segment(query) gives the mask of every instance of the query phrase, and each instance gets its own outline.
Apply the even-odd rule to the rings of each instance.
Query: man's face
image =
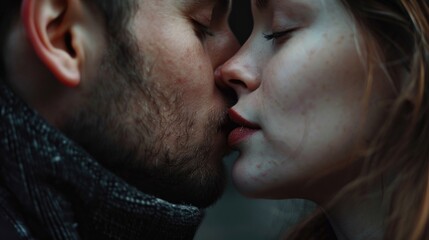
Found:
[[[225,179],[224,169],[221,159],[226,153],[226,101],[214,84],[214,69],[225,62],[237,50],[238,45],[227,24],[229,2],[224,0],[148,0],[139,2],[139,8],[121,38],[110,39],[97,79],[88,81],[92,83],[85,95],[86,104],[65,127],[66,133],[81,145],[101,163],[134,185],[147,192],[173,202],[194,204],[198,206],[206,206],[213,202],[222,192]]]

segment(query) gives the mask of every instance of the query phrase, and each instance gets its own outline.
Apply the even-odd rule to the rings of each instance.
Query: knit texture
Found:
[[[196,207],[172,204],[144,193],[130,185],[103,167],[81,148],[51,126],[4,85],[0,85],[0,217],[13,226],[20,238],[25,239],[122,239],[192,239],[203,216],[203,212]]]

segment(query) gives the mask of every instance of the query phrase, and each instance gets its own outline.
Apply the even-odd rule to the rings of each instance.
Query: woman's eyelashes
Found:
[[[270,34],[263,34],[265,39],[269,41],[275,41],[280,43],[290,39],[292,37],[292,33],[298,29],[296,28],[290,28],[290,29],[282,31],[274,32]]]

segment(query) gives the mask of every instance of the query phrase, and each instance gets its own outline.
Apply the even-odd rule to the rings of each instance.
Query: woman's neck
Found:
[[[332,207],[326,208],[325,211],[338,239],[339,240],[374,240],[383,239],[384,230],[383,232],[384,220],[387,207],[387,202],[381,191],[377,191],[364,197],[356,196],[351,197],[347,196],[339,201],[334,203]]]

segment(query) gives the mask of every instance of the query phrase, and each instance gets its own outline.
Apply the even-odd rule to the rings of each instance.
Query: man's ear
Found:
[[[84,60],[84,45],[82,36],[81,19],[84,7],[82,1],[74,0],[23,0],[22,11],[22,19],[28,37],[36,54],[52,73],[56,77],[58,81],[67,86],[72,87],[79,85],[82,76],[81,69],[81,65]]]

